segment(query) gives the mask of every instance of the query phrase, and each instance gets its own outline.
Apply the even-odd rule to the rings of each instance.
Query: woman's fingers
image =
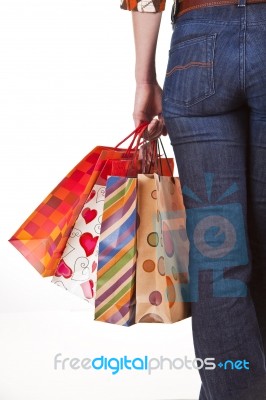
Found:
[[[165,127],[163,118],[161,117],[157,118],[159,119],[152,119],[144,133],[143,137],[147,140],[154,140],[158,138],[162,135],[167,135],[166,127]]]
[[[160,115],[159,113],[158,118],[160,122],[161,120],[162,126],[162,130],[161,134],[165,136],[168,134],[167,131],[164,121],[164,119],[161,113]]]

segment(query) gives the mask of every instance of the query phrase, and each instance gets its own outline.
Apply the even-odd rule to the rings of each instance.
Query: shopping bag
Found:
[[[138,188],[137,195],[139,222],[137,233],[136,291],[136,306],[135,323],[147,322],[170,323],[176,322],[191,316],[190,305],[188,298],[189,287],[188,264],[189,244],[185,228],[186,224],[184,207],[179,178],[168,177],[155,174],[145,175],[141,173],[138,177]]]
[[[95,311],[94,320],[127,326],[134,324],[135,318],[135,281],[136,247],[137,209],[137,178],[131,178],[110,176],[107,181],[99,245],[97,281],[95,300]]]
[[[72,169],[67,175],[51,192],[32,213],[9,240],[11,244],[17,248],[23,255],[43,277],[52,276],[56,268],[58,261],[65,246],[69,231],[81,209],[87,197],[94,182],[92,178],[94,172],[97,177],[95,167],[103,149],[101,146],[95,148]]]
[[[157,172],[161,175],[168,176],[172,176],[174,168],[174,159],[166,157],[162,158],[160,153],[158,150],[158,145],[157,140],[151,141],[153,142],[145,141],[138,148],[139,152],[132,155],[131,159],[127,159],[117,160],[113,161],[111,175],[113,176],[136,177],[138,173],[153,173]]]
[[[132,132],[127,138],[134,137],[128,149],[121,149],[117,147],[125,141],[121,141],[116,147],[97,146],[76,165],[67,175],[51,192],[32,213],[9,240],[9,241],[32,265],[43,277],[53,276],[57,267],[74,224],[90,192],[98,177],[103,165],[104,157],[112,158],[113,151],[117,152],[126,153],[130,158],[134,141],[143,130],[147,127],[147,123],[143,123]],[[107,156],[106,149],[111,152]]]
[[[98,240],[100,232],[105,194],[107,176],[109,175],[112,167],[112,162],[109,158],[105,163],[100,174],[89,195],[74,225],[70,234],[61,258],[58,264],[54,275],[51,282],[86,300],[94,306],[94,296],[97,273],[98,255]]]
[[[112,167],[111,176],[137,177],[138,173],[143,173],[142,169],[143,167],[141,158],[140,161],[139,159],[136,166],[132,166],[132,160],[128,160],[125,159],[121,160],[116,160],[112,162]],[[167,176],[172,176],[174,168],[174,159],[172,158],[167,158],[169,159],[162,158],[160,161],[160,168],[162,172],[162,175]],[[157,171],[157,167],[153,166],[149,168],[149,173],[153,173]]]
[[[130,170],[132,174],[135,155],[138,157],[137,148],[130,158],[121,158],[121,153],[112,152],[112,157],[106,161],[98,178],[75,223],[70,234],[63,253],[52,280],[53,283],[86,300],[93,305],[94,301],[95,286],[97,277],[98,253],[98,242],[101,226],[101,219],[103,211],[103,204],[105,197],[105,191],[107,176],[111,175],[122,176],[126,177]],[[141,173],[143,166],[142,159],[136,160],[134,174]],[[168,165],[165,165],[165,158],[160,164],[164,166],[168,173],[173,173],[173,163],[168,161]],[[143,147],[148,148],[149,144],[144,143],[139,150],[143,151]],[[108,159],[105,155],[104,159]]]

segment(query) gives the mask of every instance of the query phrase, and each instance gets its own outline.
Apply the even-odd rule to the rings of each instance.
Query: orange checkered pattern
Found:
[[[121,3],[120,8],[126,10],[132,11],[147,12],[160,12],[165,10],[165,6],[166,0],[121,0]]]
[[[86,200],[97,177],[96,165],[102,151],[105,147],[99,146],[95,148],[73,169],[69,173],[45,199],[29,217],[9,240],[36,269],[43,277],[49,276],[53,276],[67,241],[70,231]]]

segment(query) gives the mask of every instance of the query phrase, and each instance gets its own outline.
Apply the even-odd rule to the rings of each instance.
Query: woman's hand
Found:
[[[162,115],[162,90],[158,83],[154,82],[155,83],[137,83],[136,86],[135,98],[133,116],[134,122],[136,127],[141,123],[145,121],[151,121],[144,136],[147,140],[153,140],[157,138],[161,135],[166,135],[167,133],[166,129]]]

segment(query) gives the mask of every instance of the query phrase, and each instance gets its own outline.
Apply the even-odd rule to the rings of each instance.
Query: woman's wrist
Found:
[[[156,79],[156,78],[153,80],[136,80],[136,87],[145,86],[157,85],[158,83]]]
[[[153,61],[151,66],[144,65],[141,63],[136,62],[135,73],[135,77],[136,83],[155,83],[157,79],[156,74],[155,64]]]
[[[136,78],[136,83],[137,87],[139,85],[148,85],[157,84],[157,81],[156,76],[153,78],[145,78],[147,79],[143,78]]]

